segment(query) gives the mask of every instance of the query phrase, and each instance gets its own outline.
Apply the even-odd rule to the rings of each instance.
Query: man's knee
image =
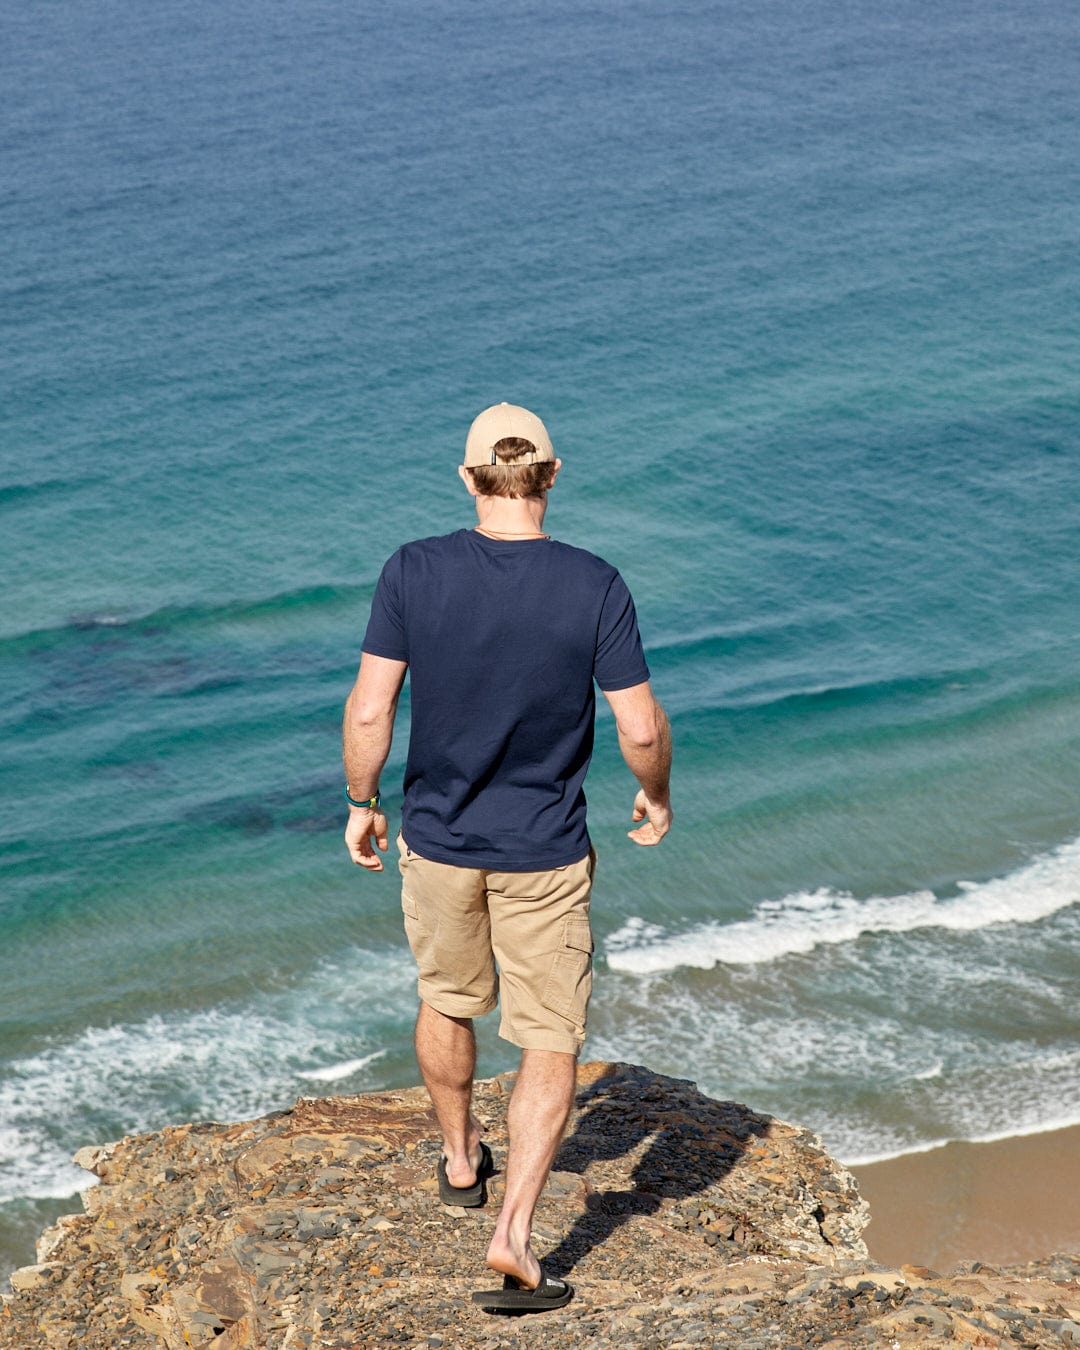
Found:
[[[577,1054],[560,1051],[525,1049],[522,1053],[518,1077],[515,1089],[522,1084],[526,1085],[524,1091],[542,1096],[551,1101],[572,1101],[576,1088]]]
[[[435,1006],[426,999],[420,998],[417,1020],[417,1031],[421,1030],[425,1023],[449,1023],[473,1033],[473,1017],[447,1013]]]

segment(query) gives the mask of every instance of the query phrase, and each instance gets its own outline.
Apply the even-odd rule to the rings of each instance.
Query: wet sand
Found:
[[[873,1218],[864,1235],[873,1258],[885,1264],[924,1264],[943,1272],[959,1261],[976,1259],[986,1263],[1022,1262],[1060,1252],[1080,1252],[1080,1126],[1068,1129],[980,1144],[953,1143],[929,1152],[852,1168]]]

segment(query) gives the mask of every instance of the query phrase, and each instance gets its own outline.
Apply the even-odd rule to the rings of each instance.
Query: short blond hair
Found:
[[[541,496],[551,484],[555,466],[551,460],[534,463],[516,463],[527,455],[539,453],[532,441],[519,437],[506,437],[495,443],[492,450],[500,462],[466,468],[479,495],[490,497],[521,498]]]

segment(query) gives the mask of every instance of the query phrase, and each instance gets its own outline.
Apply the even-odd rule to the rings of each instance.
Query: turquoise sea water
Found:
[[[1080,1121],[1080,433],[1080,167],[1080,14],[1047,0],[686,3],[346,5],[330,0],[156,9],[100,0],[85,6],[4,4],[0,312],[0,729],[0,1265],[29,1260],[31,1236],[86,1180],[67,1160],[78,1145],[193,1117],[243,1117],[313,1094],[411,1083],[414,991],[393,876],[361,877],[342,849],[338,724],[380,563],[404,539],[471,523],[454,467],[473,413],[503,397],[537,408],[566,463],[547,518],[554,533],[615,562],[629,581],[677,745],[676,832],[649,854],[625,842],[632,788],[604,716],[590,780],[599,970],[588,1055],[637,1060],[814,1127],[845,1161]],[[402,724],[383,785],[393,813],[405,754]],[[484,1072],[513,1064],[491,1027],[481,1034]]]

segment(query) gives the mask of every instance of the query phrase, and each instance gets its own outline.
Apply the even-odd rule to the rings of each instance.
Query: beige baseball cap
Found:
[[[521,438],[530,441],[536,448],[536,452],[527,460],[518,460],[514,463],[554,461],[556,457],[546,428],[538,416],[524,408],[504,402],[488,408],[475,418],[467,436],[464,464],[467,468],[498,463],[493,447],[504,438]]]

